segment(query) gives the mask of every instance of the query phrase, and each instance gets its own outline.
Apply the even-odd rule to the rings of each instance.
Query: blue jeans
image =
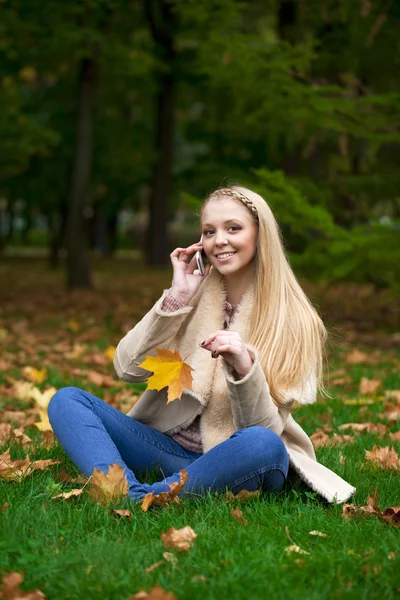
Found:
[[[201,495],[208,491],[223,491],[229,487],[235,494],[244,489],[252,491],[257,489],[277,493],[283,488],[287,478],[289,463],[287,450],[279,436],[266,428],[255,426],[236,431],[231,437],[203,454],[188,451],[169,436],[131,418],[86,391],[72,387],[60,389],[51,399],[48,409],[49,419],[58,441],[75,464],[86,476],[91,476],[94,467],[108,473],[108,466],[117,462],[125,471],[129,486],[129,496],[136,501],[153,490],[156,495],[169,490],[168,484],[179,481],[179,470],[186,469],[188,473],[188,480],[180,495],[190,494]],[[156,469],[162,479],[154,484],[140,483],[136,475],[144,469]]]

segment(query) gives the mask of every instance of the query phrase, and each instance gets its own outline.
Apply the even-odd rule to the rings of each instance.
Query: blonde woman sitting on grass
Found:
[[[157,494],[170,490],[168,485],[179,480],[179,471],[186,468],[189,478],[180,496],[232,489],[235,494],[244,489],[277,493],[299,479],[329,502],[345,502],[356,489],[317,460],[309,438],[290,413],[294,403],[309,404],[315,402],[317,390],[321,386],[326,329],[298,283],[287,261],[276,220],[262,197],[246,188],[233,186],[217,190],[205,199],[201,212],[202,241],[185,248],[176,248],[171,254],[173,273],[172,284],[139,323],[119,342],[113,362],[118,376],[128,382],[145,382],[152,373],[139,367],[146,355],[156,355],[156,348],[177,349],[193,368],[193,390],[185,389],[182,399],[167,403],[167,389],[145,391],[127,416],[84,390],[68,387],[56,392],[49,405],[49,418],[58,440],[72,460],[87,477],[95,467],[106,472],[117,461],[125,470],[131,499],[138,501],[151,491]],[[151,484],[138,479],[139,472],[156,468],[160,481]],[[202,274],[199,270],[202,266],[193,254],[201,251],[207,262]]]

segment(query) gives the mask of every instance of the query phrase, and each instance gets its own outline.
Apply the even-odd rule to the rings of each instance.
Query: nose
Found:
[[[216,246],[220,246],[225,245],[229,242],[228,241],[224,232],[219,232],[221,233],[217,233],[216,236],[215,242]]]

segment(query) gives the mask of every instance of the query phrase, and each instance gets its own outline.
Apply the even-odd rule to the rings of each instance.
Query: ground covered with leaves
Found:
[[[6,600],[18,598],[80,599],[177,598],[264,598],[267,593],[272,598],[397,598],[400,592],[400,431],[400,336],[397,329],[399,307],[389,293],[351,284],[330,289],[304,284],[316,303],[332,334],[329,349],[330,374],[326,381],[331,398],[320,397],[315,405],[295,408],[295,418],[313,439],[318,459],[358,489],[347,505],[328,505],[307,488],[288,488],[277,496],[252,494],[235,497],[228,493],[178,501],[173,489],[170,498],[144,506],[131,504],[123,493],[114,494],[118,473],[110,484],[97,475],[89,481],[82,477],[54,439],[47,418],[46,406],[54,391],[68,384],[85,388],[126,413],[146,386],[119,382],[112,368],[113,351],[120,338],[145,314],[171,282],[171,271],[148,271],[128,261],[112,262],[96,267],[96,292],[65,294],[62,273],[48,271],[43,261],[8,259],[0,265],[0,566],[1,575],[0,596]]]

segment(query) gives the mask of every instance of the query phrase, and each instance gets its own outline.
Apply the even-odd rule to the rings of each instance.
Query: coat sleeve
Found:
[[[114,366],[119,378],[129,382],[138,382],[145,381],[151,376],[152,372],[138,367],[147,355],[156,355],[155,346],[165,348],[171,343],[188,314],[193,310],[193,306],[183,306],[175,310],[170,307],[164,311],[162,307],[165,299],[169,294],[169,290],[164,290],[163,294],[152,308],[133,329],[128,332],[118,345],[114,357]]]
[[[315,400],[316,392],[316,387],[312,385],[314,380],[313,375],[304,387],[290,389],[285,392],[285,403],[279,407],[274,403],[263,371],[259,362],[257,349],[249,344],[245,344],[253,360],[253,366],[247,375],[240,379],[235,379],[232,368],[224,362],[224,369],[228,388],[228,392],[235,425],[240,429],[257,425],[266,427],[281,436],[290,414],[290,408],[295,400],[302,403],[310,403]],[[301,397],[303,392],[307,397]]]

